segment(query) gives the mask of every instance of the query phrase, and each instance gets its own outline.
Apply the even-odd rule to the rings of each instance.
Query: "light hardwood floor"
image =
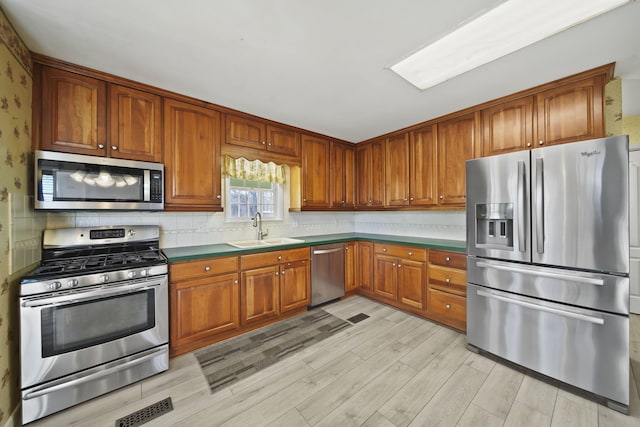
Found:
[[[465,336],[438,325],[358,296],[324,307],[327,311],[344,319],[361,312],[368,314],[370,318],[212,395],[193,353],[171,359],[169,371],[33,423],[32,427],[49,426],[113,426],[116,419],[170,396],[175,410],[149,422],[145,426],[359,426],[592,426],[640,426],[640,316],[632,315],[631,336],[632,373],[630,415],[626,416],[526,375],[467,350]]]

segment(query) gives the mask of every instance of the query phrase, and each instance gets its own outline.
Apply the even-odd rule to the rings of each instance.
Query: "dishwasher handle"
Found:
[[[314,250],[313,249],[312,255],[321,255],[333,253],[340,252],[344,250],[343,248],[336,248],[334,249]]]

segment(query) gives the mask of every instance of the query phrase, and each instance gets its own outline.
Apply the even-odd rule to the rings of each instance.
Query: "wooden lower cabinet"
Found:
[[[345,293],[353,292],[358,289],[360,285],[357,279],[358,258],[357,249],[358,243],[353,241],[351,242],[345,242]]]
[[[466,254],[445,251],[431,250],[429,254],[427,308],[428,316],[437,321],[462,331],[466,331]]]
[[[170,340],[171,354],[175,355],[190,351],[216,341],[216,337],[223,333],[235,330],[239,327],[239,300],[238,257],[224,257],[220,258],[174,263],[170,264]]]
[[[359,241],[357,243],[357,259],[358,261],[356,267],[356,282],[363,292],[373,292],[373,242]]]
[[[279,266],[270,266],[241,272],[241,324],[243,325],[264,320],[278,316],[279,312],[278,306],[279,292]]]
[[[310,263],[306,260],[299,260],[283,264],[280,268],[280,311],[283,313],[299,308],[305,307],[310,304]]]

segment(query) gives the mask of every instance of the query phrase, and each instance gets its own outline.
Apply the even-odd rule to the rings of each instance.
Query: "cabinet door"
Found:
[[[482,111],[482,156],[488,156],[522,150],[532,147],[533,143],[533,97],[530,96],[525,98],[519,99],[486,109]]]
[[[44,66],[42,70],[42,104],[41,108],[42,120],[41,128],[42,138],[40,147],[45,150],[51,150],[81,154],[105,156],[106,152],[106,101],[107,87],[105,82],[57,69]]]
[[[356,242],[345,242],[345,292],[348,292],[358,288],[359,284],[356,278],[357,254],[357,246]]]
[[[162,162],[161,96],[113,84],[109,84],[109,90],[110,126],[108,152],[111,157],[156,162]]]
[[[370,145],[371,149],[371,169],[370,194],[371,206],[378,207],[384,206],[385,198],[385,185],[384,181],[385,177],[385,151],[384,140],[374,142]]]
[[[398,286],[398,300],[401,303],[420,310],[426,310],[426,263],[403,259],[398,260],[398,274],[397,278]]]
[[[356,205],[359,207],[366,207],[370,205],[370,198],[371,188],[370,190],[372,176],[371,167],[371,148],[367,145],[365,146],[358,146],[356,149],[356,165],[357,187],[357,196]]]
[[[389,206],[396,207],[409,205],[409,151],[410,147],[408,133],[386,139],[385,148],[385,206]]]
[[[596,76],[539,93],[536,98],[538,130],[536,145],[550,145],[604,137],[603,111],[603,96],[604,76]]]
[[[361,288],[371,292],[373,291],[373,243],[369,242],[359,241],[357,244],[358,251],[357,260],[358,260],[356,272],[356,283]]]
[[[331,206],[335,208],[354,207],[354,166],[354,149],[346,145],[331,141],[330,164],[330,194]]]
[[[269,125],[267,125],[266,132],[267,150],[273,152],[285,155],[298,157],[300,154],[300,137],[298,133],[292,130]]]
[[[396,258],[375,254],[374,257],[375,268],[374,277],[374,293],[383,297],[395,300],[397,299],[397,260]]]
[[[164,122],[165,130],[164,134],[165,174],[165,208],[178,210],[221,208],[221,179],[219,151],[220,119],[219,113],[213,110],[165,98],[164,107]]]
[[[432,125],[412,132],[410,140],[410,176],[409,180],[410,196],[409,198],[411,206],[429,206],[436,205],[438,200],[436,192],[437,190],[437,156],[436,133],[436,125]]]
[[[477,113],[469,114],[438,123],[438,140],[437,144],[438,156],[438,195],[440,205],[464,205],[466,200],[465,191],[465,176],[466,170],[465,161],[474,158],[474,151],[476,131]]]
[[[237,328],[239,324],[238,306],[239,290],[236,273],[193,280],[188,280],[171,284],[171,346],[176,347],[223,332]]]
[[[310,289],[309,276],[310,278],[309,262],[304,260],[283,264],[280,270],[280,312],[283,313],[297,308],[304,307],[310,304]]]
[[[302,143],[303,197],[302,206],[313,208],[328,208],[330,205],[329,170],[330,148],[330,141],[306,135],[302,135]]]
[[[279,294],[278,290],[280,281],[280,270],[279,266],[271,266],[262,268],[244,271],[241,274],[241,299],[240,303],[241,315],[241,324],[244,325],[260,321],[278,316],[279,312],[278,306]]]
[[[264,150],[266,147],[266,140],[265,136],[266,128],[264,124],[258,121],[243,117],[227,114],[225,117],[225,143],[240,146]]]

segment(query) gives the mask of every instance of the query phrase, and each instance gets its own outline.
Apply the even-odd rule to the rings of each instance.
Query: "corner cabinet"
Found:
[[[438,164],[438,204],[446,206],[464,206],[466,201],[466,182],[465,178],[466,172],[466,160],[474,158],[477,130],[479,119],[479,112],[474,112],[438,123],[438,138],[437,142]]]
[[[165,201],[165,210],[188,210],[211,211],[221,210],[221,172],[219,148],[220,124],[220,113],[214,110],[171,99],[165,99],[164,108]]]
[[[234,256],[193,261],[171,263],[169,268],[170,286],[170,347],[172,356],[187,352],[219,340],[220,334],[236,330],[239,326],[239,300],[238,257]]]

